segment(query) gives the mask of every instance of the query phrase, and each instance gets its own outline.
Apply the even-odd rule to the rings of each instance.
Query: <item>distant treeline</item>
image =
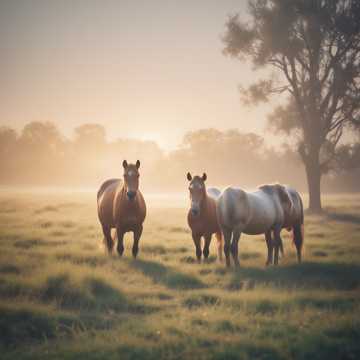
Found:
[[[133,163],[138,158],[141,162],[141,186],[151,191],[177,191],[187,187],[186,171],[194,173],[208,172],[208,184],[223,186],[232,184],[252,189],[259,184],[268,183],[276,181],[293,185],[302,191],[306,191],[306,181],[303,166],[296,153],[286,146],[279,151],[268,146],[262,137],[253,133],[242,133],[237,130],[221,131],[214,129],[204,129],[187,133],[176,150],[166,153],[155,142],[121,138],[113,141],[107,141],[106,132],[103,126],[96,124],[85,124],[75,129],[73,139],[64,137],[54,123],[46,122],[31,122],[24,127],[20,133],[8,127],[0,127],[0,186],[62,186],[89,187],[98,186],[105,178],[122,177],[123,172],[121,164],[124,158]],[[323,178],[323,191],[346,192],[360,191],[360,169],[349,172],[331,173]]]

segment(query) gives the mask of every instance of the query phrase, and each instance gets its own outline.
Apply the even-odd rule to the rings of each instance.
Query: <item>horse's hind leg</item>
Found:
[[[205,241],[204,242],[204,246],[203,251],[204,259],[208,259],[209,255],[209,249],[211,241],[211,236],[212,238],[211,234],[209,235],[205,235],[204,237]]]
[[[298,263],[301,263],[302,257],[301,259],[302,253],[301,255],[302,250],[303,240],[303,235],[301,229],[301,225],[295,225],[293,228],[293,240],[297,251],[297,255]]]
[[[111,235],[111,228],[103,225],[102,228],[104,236],[104,242],[106,246],[107,250],[109,253],[110,254],[112,253],[114,245],[114,242]]]
[[[272,264],[273,262],[273,246],[271,234],[271,230],[270,230],[265,233],[265,238],[268,251],[268,255],[266,263],[266,266],[268,266]]]
[[[238,254],[238,244],[240,237],[241,233],[237,230],[233,232],[233,234],[231,246],[231,251],[234,263],[235,266],[238,267],[240,266]]]
[[[141,225],[139,226],[138,226],[134,232],[134,239],[132,251],[133,257],[136,258],[138,253],[139,247],[139,241],[142,234],[143,228],[143,226]]]
[[[229,267],[230,267],[230,250],[231,244],[232,230],[226,228],[222,228],[222,232],[224,237],[224,251],[226,262],[226,266]]]
[[[222,233],[220,232],[218,233],[216,233],[217,245],[217,251],[218,259],[221,263],[223,259],[222,256],[222,252],[223,244]]]
[[[274,260],[274,265],[278,265],[279,255],[279,250],[281,246],[282,240],[280,234],[281,230],[281,226],[276,226],[274,230],[274,245],[275,249]]]

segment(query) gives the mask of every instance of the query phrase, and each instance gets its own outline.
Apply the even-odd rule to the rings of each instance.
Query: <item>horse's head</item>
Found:
[[[135,165],[133,164],[128,164],[126,160],[123,161],[124,175],[124,181],[126,192],[126,194],[129,200],[134,200],[136,196],[139,186],[139,172],[138,170],[140,166],[140,162],[138,159]]]
[[[201,204],[203,200],[206,195],[206,189],[205,182],[207,178],[207,176],[205,172],[202,176],[203,177],[197,176],[192,177],[190,173],[187,173],[187,178],[190,183],[189,187],[191,204],[191,211],[194,216],[196,216],[200,214]]]

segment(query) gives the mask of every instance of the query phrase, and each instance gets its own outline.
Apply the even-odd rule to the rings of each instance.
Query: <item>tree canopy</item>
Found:
[[[310,209],[321,210],[320,191],[320,183],[321,175],[329,171],[339,154],[344,154],[343,147],[344,133],[352,131],[360,126],[360,2],[355,0],[248,0],[249,21],[242,20],[238,14],[230,17],[226,24],[226,32],[223,39],[225,54],[243,61],[251,61],[255,71],[260,68],[266,68],[272,71],[269,77],[242,89],[242,97],[245,102],[255,104],[262,101],[268,101],[272,95],[282,93],[287,94],[287,103],[277,108],[269,118],[271,126],[288,134],[296,134],[298,151],[305,165],[310,195]]]

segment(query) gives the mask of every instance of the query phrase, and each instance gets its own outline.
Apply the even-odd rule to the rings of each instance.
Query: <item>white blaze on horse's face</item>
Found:
[[[204,197],[205,191],[205,185],[203,181],[200,177],[194,177],[191,182],[189,187],[191,204],[191,211],[194,216],[200,215],[201,203]]]

